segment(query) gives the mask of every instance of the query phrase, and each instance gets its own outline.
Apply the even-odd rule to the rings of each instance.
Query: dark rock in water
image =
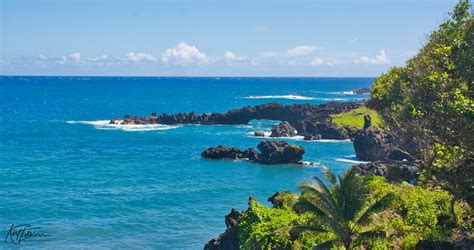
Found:
[[[303,147],[292,144],[282,141],[262,141],[257,146],[261,153],[258,153],[255,149],[251,148],[244,151],[234,147],[225,147],[220,145],[217,147],[211,147],[202,152],[201,157],[209,159],[247,159],[253,162],[265,164],[288,164],[299,163],[301,162],[304,151]]]
[[[396,161],[389,162],[385,162],[377,161],[364,164],[360,164],[353,166],[363,175],[371,175],[384,176],[388,181],[393,182],[407,181],[408,182],[414,180],[418,178],[420,172],[420,168],[415,164],[408,162],[394,162]]]
[[[371,93],[371,89],[369,88],[359,88],[361,89],[357,89],[353,90],[353,93],[356,94],[369,94]]]
[[[258,162],[259,158],[259,154],[258,153],[255,149],[252,148],[248,148],[248,149],[244,151],[244,155],[251,161]]]
[[[319,135],[306,135],[304,136],[304,140],[309,140],[307,141],[314,140],[318,140],[322,139],[321,135],[317,134]]]
[[[255,131],[257,132],[254,132],[254,136],[260,137],[264,137],[265,136],[264,132],[259,131]]]
[[[275,194],[268,198],[268,201],[272,203],[273,207],[273,208],[277,208],[290,207],[298,200],[298,195],[293,192],[289,191],[280,191],[275,193]]]
[[[282,122],[278,125],[272,127],[271,133],[270,137],[292,137],[296,135],[297,135],[297,133],[296,129],[291,126],[288,122],[284,121],[285,122]]]
[[[210,159],[241,159],[248,158],[247,152],[234,147],[225,147],[221,145],[220,145],[216,147],[211,147],[202,152],[201,155],[202,157]]]
[[[414,160],[412,156],[398,147],[398,142],[394,136],[372,128],[370,128],[358,133],[354,137],[353,141],[355,152],[357,157],[362,160],[373,161],[403,161],[405,160],[411,162]]]
[[[243,214],[239,212],[233,208],[229,214],[225,216],[226,231],[217,238],[213,239],[206,243],[204,247],[205,250],[235,250],[239,249],[239,241],[237,233],[237,229],[239,217]]]
[[[265,164],[278,164],[295,163],[299,163],[302,159],[302,157],[305,152],[303,147],[292,144],[288,144],[287,142],[281,141],[263,141],[258,144],[257,148],[260,150],[261,154],[259,154],[259,158],[258,162]]]

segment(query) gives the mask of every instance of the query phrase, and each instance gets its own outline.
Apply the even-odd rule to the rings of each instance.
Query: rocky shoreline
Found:
[[[327,103],[318,105],[302,104],[284,105],[274,102],[251,107],[249,106],[238,109],[234,109],[224,113],[196,114],[195,112],[187,113],[168,114],[164,113],[159,115],[152,113],[149,117],[127,116],[111,120],[110,124],[128,125],[143,124],[163,124],[167,125],[184,124],[219,125],[236,125],[247,124],[252,120],[264,119],[281,121],[278,125],[272,127],[270,137],[275,138],[299,136],[304,136],[304,140],[335,139],[352,139],[357,158],[369,162],[364,164],[357,164],[353,166],[363,175],[377,175],[386,177],[390,182],[413,181],[419,176],[420,168],[414,158],[410,154],[411,149],[405,145],[401,145],[400,141],[391,133],[372,126],[370,115],[365,115],[363,128],[352,132],[338,126],[332,122],[332,115],[353,110],[363,106],[364,102],[336,103]],[[258,151],[253,148],[242,150],[238,148],[223,146],[211,147],[200,153],[203,158],[214,160],[220,159],[247,160],[254,163],[265,164],[302,164],[302,157],[305,152],[303,147],[281,141],[273,141],[263,140],[257,146]],[[205,249],[234,249],[238,247],[237,229],[235,228],[240,213],[234,209],[226,217],[226,231],[217,238],[210,241],[206,244]],[[266,137],[265,132],[255,130],[254,135],[258,137]]]
[[[363,106],[364,102],[355,102],[341,103],[331,102],[318,105],[304,104],[283,105],[277,102],[273,102],[255,106],[253,107],[249,106],[238,109],[234,109],[224,113],[196,114],[196,112],[171,114],[163,113],[159,115],[154,112],[149,116],[131,116],[127,115],[121,118],[111,119],[110,124],[126,125],[149,124],[162,124],[166,125],[185,124],[218,125],[240,125],[247,124],[252,120],[277,120],[287,123],[280,125],[291,129],[283,133],[288,134],[296,134],[310,138],[333,139],[349,139],[351,135],[344,130],[331,123],[331,115],[352,110]],[[276,137],[279,132],[275,132]]]

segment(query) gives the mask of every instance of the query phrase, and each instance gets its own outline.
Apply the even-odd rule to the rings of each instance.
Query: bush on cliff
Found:
[[[454,207],[455,200],[460,199],[466,200],[470,205],[474,207],[474,168],[472,162],[474,155],[474,20],[469,1],[461,0],[455,7],[448,20],[441,24],[438,30],[433,32],[428,38],[427,42],[417,55],[408,61],[406,67],[394,67],[387,73],[377,78],[373,86],[369,106],[383,114],[384,121],[389,127],[406,145],[415,143],[416,156],[421,160],[423,167],[422,182],[431,186],[440,187],[450,192],[453,196],[450,206],[451,215],[455,224],[459,225]]]
[[[376,215],[374,226],[374,230],[382,230],[391,235],[391,239],[388,243],[390,247],[402,247],[405,249],[412,249],[420,240],[437,241],[439,242],[448,240],[456,231],[453,221],[450,215],[450,206],[451,196],[448,192],[441,190],[432,190],[418,186],[412,186],[405,182],[401,184],[395,185],[387,183],[383,177],[377,176],[369,176],[365,178],[365,184],[366,188],[372,190],[372,197],[374,198],[383,196],[388,194],[392,194],[394,198],[391,202],[390,209],[384,211]],[[457,210],[458,220],[466,222],[470,212],[466,203],[462,202],[457,202],[454,207]],[[463,225],[467,230],[473,225]]]
[[[361,107],[350,111],[344,112],[337,114],[331,115],[333,123],[340,127],[344,128],[350,131],[355,131],[362,130],[364,125],[364,115],[370,115],[371,119],[372,126],[378,129],[383,129],[383,120],[380,114],[374,110],[366,107]]]

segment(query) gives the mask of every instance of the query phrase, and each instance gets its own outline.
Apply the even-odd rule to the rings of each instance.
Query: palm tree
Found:
[[[326,249],[338,243],[343,245],[347,250],[354,243],[385,237],[385,232],[381,231],[366,231],[362,232],[361,227],[368,225],[371,221],[373,214],[382,210],[387,206],[387,201],[390,197],[386,195],[369,205],[367,203],[367,193],[362,184],[361,178],[357,175],[357,171],[353,168],[349,169],[341,176],[337,178],[329,169],[325,168],[324,172],[327,179],[331,184],[329,188],[319,177],[314,177],[315,182],[308,182],[300,184],[299,187],[302,192],[302,196],[297,204],[297,208],[314,214],[323,227],[301,226],[297,226],[293,228],[292,232],[311,231],[329,231],[335,234],[336,238],[317,245],[316,248]]]

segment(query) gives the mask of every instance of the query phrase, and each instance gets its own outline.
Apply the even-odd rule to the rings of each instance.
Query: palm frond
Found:
[[[365,225],[370,222],[371,216],[373,214],[381,211],[386,208],[389,204],[388,200],[392,199],[393,195],[391,194],[387,194],[370,205],[360,216],[355,222],[356,225]]]
[[[386,238],[386,232],[382,231],[374,230],[372,231],[368,231],[358,234],[356,239],[355,239],[353,243],[356,245],[363,244],[363,243],[372,242],[377,239],[382,239]]]
[[[333,185],[336,185],[337,184],[337,180],[335,175],[334,174],[329,168],[325,167],[324,166],[323,171],[324,173],[329,182]]]
[[[335,240],[329,240],[319,244],[312,249],[315,250],[321,250],[319,249],[324,250],[329,249],[333,246],[334,246],[337,241]]]
[[[295,209],[313,213],[314,214],[320,218],[324,220],[329,220],[332,218],[331,217],[328,213],[318,206],[313,202],[304,197],[302,197],[294,204]]]
[[[318,195],[318,198],[322,201],[323,201],[326,208],[333,216],[334,217],[339,217],[340,212],[339,207],[335,198],[332,191],[330,190],[320,178],[316,177],[312,178],[315,180],[317,186],[320,191]]]

